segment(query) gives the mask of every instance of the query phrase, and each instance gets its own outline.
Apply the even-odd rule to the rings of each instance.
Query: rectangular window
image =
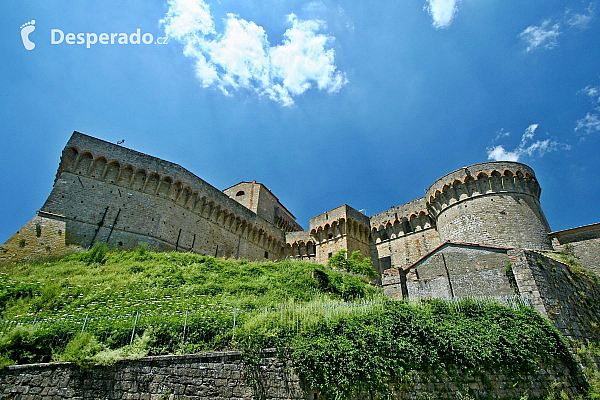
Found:
[[[270,254],[266,251],[265,250],[264,257],[266,259],[268,259],[269,255]]]
[[[333,254],[331,251],[329,254],[328,252],[328,258],[331,258]]]

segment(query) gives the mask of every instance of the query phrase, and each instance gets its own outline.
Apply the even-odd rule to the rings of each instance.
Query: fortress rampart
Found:
[[[540,204],[541,189],[531,168],[518,162],[487,162],[460,168],[437,179],[426,191],[425,196],[369,217],[346,204],[311,218],[308,230],[303,230],[294,217],[265,185],[255,182],[241,182],[220,191],[179,165],[82,134],[75,131],[63,150],[52,191],[36,216],[0,247],[0,261],[63,252],[75,248],[86,248],[99,241],[123,248],[131,248],[145,243],[159,250],[190,251],[210,255],[254,260],[291,258],[300,258],[324,264],[332,255],[341,250],[358,251],[370,257],[380,274],[391,268],[407,269],[444,243],[453,242],[505,248],[524,248],[538,250],[553,250],[549,227]],[[551,237],[560,250],[573,240],[577,249],[597,248],[598,229],[571,234],[567,230]],[[598,257],[583,257],[593,264]]]

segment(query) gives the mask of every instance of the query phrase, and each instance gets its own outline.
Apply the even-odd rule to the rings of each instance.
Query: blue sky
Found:
[[[371,215],[420,197],[438,177],[463,166],[492,159],[516,159],[533,167],[542,187],[542,205],[553,231],[600,222],[600,209],[594,200],[600,197],[600,1],[506,0],[415,0],[371,2],[270,0],[252,1],[210,0],[97,1],[51,0],[8,2],[0,18],[0,130],[2,137],[0,172],[4,181],[0,205],[0,243],[33,217],[50,192],[62,148],[74,130],[114,142],[124,139],[127,147],[178,163],[221,190],[242,180],[256,180],[267,185],[306,229],[309,218],[346,203]],[[168,37],[168,44],[117,44],[82,44],[52,43],[52,29],[75,34],[126,33],[151,34],[153,39]],[[35,47],[27,51],[22,40],[24,28]]]

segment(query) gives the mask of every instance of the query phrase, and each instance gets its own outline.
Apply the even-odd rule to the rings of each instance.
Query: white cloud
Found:
[[[582,14],[576,13],[572,15],[569,9],[565,14],[566,22],[570,26],[582,29],[586,29],[591,21],[595,15],[595,3],[590,3],[587,9],[587,12]]]
[[[559,31],[560,25],[558,22],[550,26],[551,22],[549,19],[542,22],[541,26],[537,26],[533,25],[528,27],[522,32],[518,36],[524,40],[528,46],[526,51],[530,52],[541,46],[542,48],[551,49],[558,45],[557,39],[561,32]]]
[[[493,140],[496,141],[504,137],[508,137],[512,134],[510,132],[506,131],[502,128],[497,134],[496,138]]]
[[[600,103],[600,87],[593,87],[588,85],[583,89],[581,91],[590,97],[592,100]]]
[[[590,134],[594,132],[600,132],[600,106],[597,105],[600,104],[600,87],[596,86],[592,86],[588,85],[583,89],[579,91],[585,94],[589,97],[591,101],[594,105],[594,109],[590,112],[587,113],[585,117],[580,119],[576,121],[575,131],[577,132],[580,131],[586,134]]]
[[[488,148],[488,159],[496,161],[518,161],[520,155],[516,152],[510,152],[506,151],[502,145],[499,145],[492,148]]]
[[[525,131],[521,138],[519,146],[515,149],[511,151],[507,151],[502,144],[487,149],[488,159],[496,161],[519,161],[523,156],[536,157],[542,157],[545,153],[561,149],[566,150],[570,150],[570,145],[566,144],[563,144],[551,139],[532,141],[539,124],[531,124]]]
[[[264,29],[252,21],[248,21],[234,14],[228,14],[224,21],[223,33],[217,33],[208,5],[202,0],[168,0],[169,9],[165,17],[161,21],[168,36],[184,44],[184,55],[194,59],[196,75],[204,87],[217,87],[225,94],[230,94],[231,90],[245,89],[270,98],[286,106],[294,104],[293,98],[312,88],[316,88],[331,93],[337,92],[348,82],[344,73],[337,70],[335,63],[335,53],[331,47],[334,37],[319,32],[325,28],[325,22],[318,20],[300,20],[293,14],[288,15],[287,20],[291,27],[286,30],[281,44],[272,47]]]
[[[431,16],[433,20],[433,26],[439,29],[449,27],[457,12],[458,8],[458,4],[461,0],[426,0],[426,4],[424,8]]]
[[[576,121],[575,131],[581,130],[588,134],[595,132],[600,132],[600,108],[597,108],[595,113],[587,113],[585,117]]]

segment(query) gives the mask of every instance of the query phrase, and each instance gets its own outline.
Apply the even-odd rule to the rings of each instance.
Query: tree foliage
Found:
[[[354,251],[348,256],[347,250],[341,250],[333,255],[328,261],[328,266],[333,269],[360,274],[372,278],[377,275],[372,265],[372,260],[368,257],[362,255],[360,251]]]

